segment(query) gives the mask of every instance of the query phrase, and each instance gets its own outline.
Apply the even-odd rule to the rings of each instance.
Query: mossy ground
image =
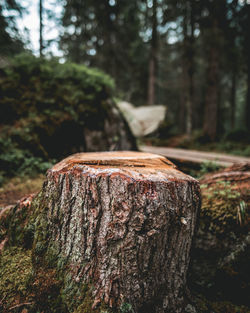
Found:
[[[250,309],[247,307],[243,305],[236,305],[228,301],[212,301],[205,298],[204,296],[200,295],[196,295],[195,298],[194,304],[197,310],[197,313],[213,313],[211,312],[218,313],[250,313]]]
[[[202,195],[202,207],[200,213],[200,222],[196,238],[191,262],[192,266],[189,275],[189,283],[192,290],[203,295],[199,297],[198,303],[201,307],[200,312],[232,313],[239,312],[250,312],[249,306],[250,276],[249,268],[250,258],[249,244],[250,198],[249,189],[245,188],[246,183],[242,184],[238,184],[225,181],[219,181],[214,183],[206,184],[201,185]]]
[[[201,224],[202,222],[201,228],[207,221],[207,226],[211,232],[212,231],[218,236],[221,234],[225,234],[231,231],[236,232],[242,232],[248,226],[249,222],[249,206],[248,199],[250,195],[250,190],[242,191],[238,190],[237,185],[232,184],[226,181],[218,181],[211,187],[205,184],[201,185],[202,193]]]
[[[26,302],[30,302],[31,298],[30,293],[27,287],[29,281],[32,274],[32,266],[31,251],[18,247],[9,247],[4,249],[0,257],[0,311],[6,312],[16,305],[22,303]]]

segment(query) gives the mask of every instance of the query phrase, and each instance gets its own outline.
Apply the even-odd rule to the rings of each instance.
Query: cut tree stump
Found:
[[[119,308],[124,305],[131,305],[134,312],[146,313],[181,312],[186,288],[186,275],[189,263],[189,254],[200,204],[200,195],[199,182],[177,170],[173,164],[162,156],[138,152],[103,152],[101,153],[80,153],[69,157],[57,164],[48,172],[46,181],[36,203],[42,213],[36,223],[34,247],[35,261],[39,264],[39,257],[43,260],[53,260],[63,280],[62,288],[65,300],[70,311],[83,304],[86,294],[91,296],[93,308],[98,308],[98,305],[105,304],[110,308]]]

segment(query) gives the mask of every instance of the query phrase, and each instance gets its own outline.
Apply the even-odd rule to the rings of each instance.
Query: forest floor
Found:
[[[1,187],[0,188],[0,208],[5,207],[9,205],[13,205],[17,203],[17,201],[24,197],[29,195],[30,194],[37,193],[42,187],[43,181],[45,180],[45,176],[41,174],[38,175],[34,177],[16,177],[12,178]]]

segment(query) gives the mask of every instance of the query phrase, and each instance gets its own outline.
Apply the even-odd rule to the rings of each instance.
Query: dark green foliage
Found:
[[[127,303],[123,303],[120,308],[120,313],[133,313],[133,309],[131,304]]]
[[[84,128],[91,130],[103,130],[104,122],[112,106],[111,93],[113,86],[113,81],[106,75],[97,70],[68,63],[62,65],[56,60],[49,61],[28,55],[22,55],[15,58],[11,65],[1,70],[0,77],[0,125],[1,129],[0,142],[0,180],[5,175],[12,176],[18,174],[30,174],[44,171],[51,166],[55,159],[62,158],[68,154],[85,150],[84,133]]]

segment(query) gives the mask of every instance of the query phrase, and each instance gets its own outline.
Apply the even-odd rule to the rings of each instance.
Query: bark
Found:
[[[189,254],[195,227],[200,200],[199,185],[197,181],[175,169],[172,163],[163,157],[147,153],[127,152],[98,153],[76,154],[55,165],[48,173],[38,205],[44,208],[35,232],[35,251],[41,251],[40,247],[46,245],[45,252],[36,255],[44,260],[55,259],[59,271],[63,273],[64,281],[63,291],[69,309],[74,310],[77,303],[74,296],[81,293],[84,285],[92,286],[93,307],[104,302],[110,307],[116,308],[125,303],[131,304],[135,313],[145,313],[182,312],[186,280],[186,274],[189,263]]]
[[[148,104],[151,105],[155,104],[155,91],[156,73],[157,53],[157,0],[153,0],[153,8],[152,27],[152,31],[151,48],[149,64],[149,72],[148,91]]]

